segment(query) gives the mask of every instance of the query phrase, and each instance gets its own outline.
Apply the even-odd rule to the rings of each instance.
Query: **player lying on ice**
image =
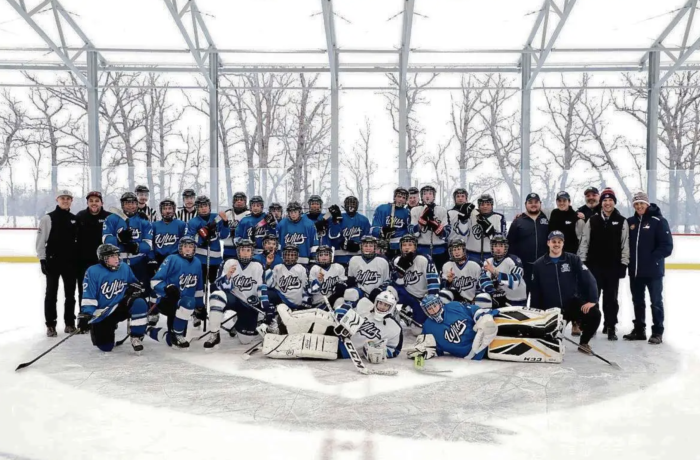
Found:
[[[402,329],[395,317],[396,300],[390,292],[380,293],[373,303],[365,298],[358,300],[357,309],[348,310],[338,323],[331,312],[320,309],[293,311],[283,304],[277,307],[280,319],[280,334],[266,334],[263,343],[263,352],[265,356],[278,359],[307,358],[326,359],[349,358],[347,351],[337,335],[349,336],[355,348],[360,351],[370,363],[377,364],[399,355],[402,347]]]
[[[561,363],[564,352],[562,341],[558,336],[563,326],[563,322],[560,309],[554,308],[547,310],[533,310],[521,307],[506,307],[498,309],[491,309],[491,299],[489,294],[478,294],[475,306],[453,301],[444,305],[437,295],[428,295],[421,301],[421,306],[427,317],[423,325],[422,332],[416,339],[416,343],[405,351],[408,358],[420,357],[428,359],[448,353],[453,356],[476,360],[480,360],[487,355],[491,359],[508,361]]]

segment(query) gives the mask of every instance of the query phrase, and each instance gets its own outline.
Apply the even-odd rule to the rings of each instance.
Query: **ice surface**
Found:
[[[29,368],[14,373],[17,364],[31,359],[56,342],[43,336],[43,282],[37,264],[0,264],[3,286],[0,329],[0,459],[55,459],[226,458],[330,460],[440,458],[691,459],[698,458],[694,440],[700,412],[700,367],[698,363],[698,313],[690,286],[698,280],[698,272],[670,272],[666,280],[667,327],[664,345],[655,348],[643,342],[609,342],[600,336],[591,341],[594,350],[623,366],[622,372],[575,351],[570,344],[563,365],[514,364],[501,362],[472,362],[451,358],[428,360],[427,368],[454,371],[447,374],[421,374],[413,370],[411,362],[402,356],[386,365],[400,370],[398,377],[360,376],[349,361],[322,362],[274,361],[255,353],[248,362],[240,359],[244,348],[224,334],[221,347],[213,353],[205,353],[200,342],[184,353],[147,339],[142,357],[134,356],[128,343],[105,356],[92,347],[88,336],[74,337]],[[626,280],[621,286],[621,332],[628,333],[632,309]]]

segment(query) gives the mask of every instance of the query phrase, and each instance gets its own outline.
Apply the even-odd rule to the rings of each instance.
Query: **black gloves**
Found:
[[[159,267],[158,262],[157,260],[149,260],[147,266],[150,277],[151,278],[153,278],[157,272]]]
[[[384,239],[389,239],[395,234],[395,230],[393,227],[389,226],[385,226],[381,228],[381,237]]]
[[[144,290],[140,283],[131,283],[127,288],[124,297],[128,299],[132,299],[140,297]]]
[[[477,224],[482,228],[483,234],[489,237],[495,234],[496,233],[494,228],[492,224],[487,218],[482,215],[478,215],[480,216],[477,219]]]
[[[175,301],[177,301],[180,299],[181,295],[179,287],[173,284],[169,284],[165,289],[165,293],[166,297]]]
[[[398,272],[403,276],[411,266],[415,258],[415,253],[408,253],[410,254],[403,255],[399,258],[396,264],[396,268]]]
[[[80,313],[78,316],[78,330],[79,330],[81,334],[87,333],[89,331],[90,327],[89,321],[93,318],[93,316],[85,313]]]
[[[275,218],[273,214],[269,213],[265,215],[264,219],[267,226],[273,229],[276,227],[277,223]]]
[[[469,219],[472,212],[475,208],[475,206],[471,203],[466,203],[461,205],[457,211],[459,212],[458,219],[460,223],[466,223]]]
[[[492,304],[495,309],[501,308],[505,307],[507,302],[506,293],[501,289],[495,289],[492,294]]]
[[[331,205],[328,210],[330,213],[334,222],[334,223],[338,223],[342,221],[342,216],[341,211],[338,205]]]
[[[624,279],[626,277],[627,271],[627,265],[621,264],[620,265],[618,274],[620,279]]]
[[[378,287],[379,288],[374,288],[369,294],[368,299],[372,302],[374,302],[377,296],[383,291],[382,289]]]
[[[341,248],[349,252],[356,252],[360,250],[360,245],[356,242],[350,239],[343,241]]]
[[[319,220],[314,222],[315,227],[317,232],[317,234],[325,234],[327,230],[327,222],[324,218],[324,220]]]
[[[128,252],[134,255],[139,254],[139,244],[136,242],[129,242],[131,243],[126,243],[123,245],[127,251]]]
[[[132,242],[133,240],[133,230],[130,228],[125,228],[127,229],[123,229],[117,233],[117,238],[118,242],[124,245],[125,245]]]
[[[40,265],[42,274],[47,275],[48,273],[47,265],[47,261],[45,259],[41,259],[40,261]]]

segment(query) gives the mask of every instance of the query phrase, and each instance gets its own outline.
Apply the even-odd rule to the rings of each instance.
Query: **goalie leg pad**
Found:
[[[308,333],[320,335],[333,335],[332,329],[336,325],[332,313],[319,309],[313,309],[292,311],[289,307],[284,304],[279,304],[277,310],[281,321],[284,326],[284,330],[289,334],[301,334]]]
[[[557,337],[559,332],[563,329],[564,322],[560,308],[553,308],[546,310],[541,310],[518,307],[506,307],[500,309],[494,320],[498,328],[498,335],[504,337],[547,338]]]
[[[290,334],[286,335],[266,334],[263,341],[263,354],[269,358],[278,359],[313,358],[318,359],[333,360],[337,359],[339,339],[335,336],[327,336],[315,334],[304,333],[302,334]]]
[[[561,363],[564,355],[564,347],[561,339],[552,337],[542,338],[510,337],[500,336],[499,334],[490,344],[488,350],[488,359],[518,362],[555,363]]]

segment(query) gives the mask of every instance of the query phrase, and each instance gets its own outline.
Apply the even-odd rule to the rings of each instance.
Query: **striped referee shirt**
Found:
[[[157,219],[157,215],[156,211],[152,208],[150,206],[146,205],[146,206],[142,208],[138,208],[138,212],[145,214],[148,219],[148,221],[152,223],[156,221]]]
[[[182,207],[177,210],[177,218],[181,220],[186,223],[187,223],[193,218],[197,215],[197,210],[195,206],[191,211],[189,211],[183,207]]]

